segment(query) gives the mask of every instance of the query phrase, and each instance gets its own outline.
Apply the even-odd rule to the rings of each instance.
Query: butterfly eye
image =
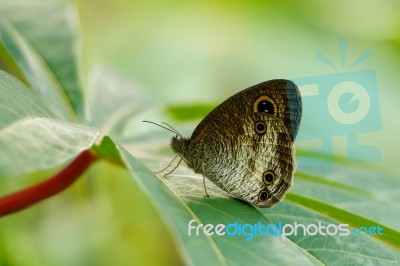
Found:
[[[263,174],[263,182],[267,185],[272,184],[274,182],[275,178],[276,177],[274,173],[270,171],[265,171]]]
[[[267,128],[266,124],[262,121],[259,121],[255,123],[255,129],[256,133],[260,134],[264,134],[265,133]]]
[[[268,195],[267,191],[263,190],[261,192],[260,190],[258,197],[259,201],[263,202],[267,200],[268,196]]]
[[[253,109],[254,112],[259,112],[266,113],[272,115],[274,115],[276,112],[277,107],[275,103],[272,99],[267,96],[263,95],[264,96],[261,96],[254,102]]]

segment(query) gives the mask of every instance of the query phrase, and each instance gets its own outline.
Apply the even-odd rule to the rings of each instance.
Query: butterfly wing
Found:
[[[285,193],[290,187],[292,183],[292,176],[295,168],[294,151],[290,135],[283,123],[274,116],[260,113],[254,113],[234,117],[225,123],[214,122],[206,128],[204,136],[196,145],[191,147],[193,154],[193,168],[204,175],[218,186],[234,196],[261,207],[271,207],[282,199]],[[221,130],[225,134],[220,134]]]
[[[244,90],[230,97],[208,114],[199,124],[193,132],[191,139],[201,138],[203,134],[204,128],[208,126],[210,122],[218,118],[222,120],[229,120],[233,116],[248,113],[261,112],[273,115],[282,121],[288,130],[293,141],[295,140],[300,124],[302,112],[302,105],[300,92],[297,87],[292,81],[281,79],[277,79],[260,83]]]
[[[293,142],[297,133],[301,117],[301,100],[299,91],[294,83],[284,80],[274,80],[259,84],[242,91],[228,99],[207,115],[194,131],[190,140],[189,149],[191,154],[190,158],[186,158],[195,171],[203,174],[218,186],[234,196],[261,207],[271,207],[282,199],[286,191],[290,188],[295,167]]]

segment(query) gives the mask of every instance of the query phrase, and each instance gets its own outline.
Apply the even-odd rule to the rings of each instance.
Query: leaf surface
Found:
[[[16,175],[20,173],[29,172],[52,167],[62,163],[74,157],[82,151],[91,147],[99,132],[97,129],[90,127],[62,121],[57,119],[45,106],[38,96],[22,83],[3,71],[0,71],[0,155],[0,176]]]

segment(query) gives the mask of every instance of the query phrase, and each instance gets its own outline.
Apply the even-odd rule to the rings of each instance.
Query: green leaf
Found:
[[[303,196],[310,197],[337,207],[351,213],[371,219],[382,225],[400,230],[400,226],[397,219],[398,218],[392,214],[400,211],[399,196],[398,192],[399,180],[397,177],[389,175],[382,171],[352,166],[348,167],[342,165],[331,168],[327,173],[321,175],[314,172],[314,176],[319,176],[319,179],[331,184],[327,184],[305,180],[301,177],[304,172],[299,171],[299,178],[295,180],[295,185],[292,191]],[[333,215],[337,212],[333,210]],[[341,186],[336,185],[341,183]]]
[[[215,263],[221,263],[221,255],[224,263],[232,264],[289,264],[296,260],[296,265],[305,265],[322,263],[331,265],[356,264],[377,264],[396,263],[400,258],[399,250],[397,246],[399,239],[399,232],[378,222],[344,210],[333,205],[293,193],[289,193],[284,201],[271,209],[259,209],[237,200],[231,198],[214,185],[207,181],[207,188],[211,198],[204,198],[202,178],[181,166],[166,178],[159,179],[124,150],[122,154],[135,178],[143,187],[163,214],[167,223],[176,225],[171,227],[177,236],[189,262],[194,264]],[[289,238],[256,236],[252,239],[247,241],[244,236],[214,236],[208,237],[201,233],[197,236],[188,236],[187,228],[190,219],[195,219],[196,223],[211,224],[228,224],[236,222],[243,224],[256,224],[260,222],[265,225],[271,223],[277,224],[280,222],[293,225],[295,221],[306,225],[320,223],[325,226],[332,224],[338,225],[340,223],[349,224],[350,228],[362,226],[383,226],[385,235],[381,237],[360,235],[337,236],[289,236]],[[201,241],[207,248],[207,252],[214,252],[218,259],[208,256],[208,260],[198,260],[191,255],[192,250],[191,243]],[[147,162],[155,168],[162,167],[152,159]],[[349,185],[342,184],[337,187],[348,192]],[[336,187],[335,182],[322,183],[327,186]],[[173,210],[169,208],[171,201],[175,202]],[[186,215],[177,215],[179,209]],[[202,252],[200,246],[195,249]],[[383,244],[386,243],[394,247]]]
[[[0,151],[0,177],[49,168],[62,163],[74,157],[82,151],[91,147],[99,133],[97,129],[81,125],[64,122],[59,120],[48,110],[37,96],[22,83],[3,71],[0,71]]]
[[[2,19],[0,25],[0,54],[2,59],[7,58],[4,70],[8,71],[18,77],[40,93],[43,100],[47,102],[49,108],[61,119],[75,121],[77,116],[83,121],[83,94],[81,88],[77,62],[77,32],[76,13],[70,6],[58,4],[43,4],[27,3],[21,4],[8,2],[0,4],[0,16],[7,20]]]
[[[208,264],[256,264],[260,265],[271,264],[287,264],[295,260],[297,265],[319,265],[318,261],[303,250],[299,249],[292,242],[283,240],[279,238],[259,238],[248,241],[242,237],[224,237],[206,236],[202,234],[195,236],[188,236],[188,224],[193,218],[199,223],[225,224],[236,221],[250,223],[265,222],[266,218],[253,207],[229,198],[214,187],[208,190],[212,199],[205,199],[203,193],[195,190],[201,186],[201,180],[190,178],[185,179],[180,177],[163,181],[157,177],[145,166],[137,160],[125,150],[120,147],[122,157],[135,178],[149,195],[164,217],[166,222],[174,232],[187,264],[201,265]]]
[[[204,117],[213,109],[217,106],[215,104],[196,103],[198,104],[189,104],[175,105],[171,105],[166,108],[167,112],[175,119],[179,121],[190,121],[203,118]]]
[[[102,140],[100,144],[98,145],[95,144],[92,148],[92,151],[100,158],[109,160],[118,163],[120,163],[121,159],[121,157],[116,146],[116,145],[109,136],[105,136]]]
[[[310,236],[304,236],[302,230],[298,230],[298,235],[289,236],[288,239],[317,258],[326,265],[394,265],[399,263],[400,256],[398,248],[394,249],[383,244],[374,237],[370,236],[358,235],[351,234],[347,236],[324,236],[320,235]],[[289,193],[284,201],[272,209],[260,210],[267,217],[270,222],[275,223],[281,222],[284,224],[289,224],[294,225],[295,222],[307,225],[321,223],[323,227],[330,224],[347,223],[339,215],[335,215],[335,211],[343,212],[340,210],[334,210],[331,206],[327,205],[328,209],[314,209],[314,203],[305,208],[306,202],[300,197],[295,197],[293,193]],[[349,222],[354,222],[354,216],[350,215]],[[390,232],[384,232],[385,236],[389,236]],[[334,215],[336,219],[328,218]]]
[[[300,202],[302,206],[304,206],[328,217],[330,217],[350,225],[355,228],[359,228],[363,226],[368,227],[379,225],[381,226],[385,234],[384,236],[378,235],[375,237],[378,239],[397,248],[400,248],[400,232],[395,229],[391,228],[380,223],[376,219],[375,221],[348,211],[344,209],[317,200],[293,193],[289,193],[287,196],[287,200],[295,202]]]

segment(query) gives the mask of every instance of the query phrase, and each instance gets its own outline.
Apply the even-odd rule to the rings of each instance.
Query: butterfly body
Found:
[[[183,158],[190,168],[202,175],[233,196],[260,207],[270,207],[280,201],[292,183],[292,177],[295,170],[294,141],[301,120],[301,97],[296,85],[290,81],[284,80],[271,80],[251,87],[236,94],[225,101],[207,115],[196,128],[190,138],[173,137],[171,141],[172,149]]]

